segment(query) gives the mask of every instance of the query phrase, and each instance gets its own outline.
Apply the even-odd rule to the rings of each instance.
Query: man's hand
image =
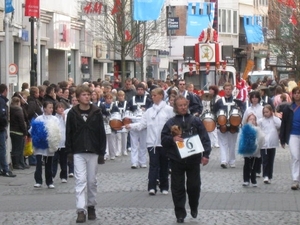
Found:
[[[201,162],[203,165],[204,166],[208,164],[209,160],[208,158],[204,157],[202,157]]]
[[[67,157],[68,161],[69,162],[73,164],[74,162],[74,158],[73,154],[69,153]]]
[[[99,155],[98,158],[98,164],[105,164],[104,156],[103,155]]]

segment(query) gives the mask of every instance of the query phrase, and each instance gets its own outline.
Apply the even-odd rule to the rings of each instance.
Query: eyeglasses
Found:
[[[178,85],[185,85],[185,82],[184,84],[181,83],[181,84]]]

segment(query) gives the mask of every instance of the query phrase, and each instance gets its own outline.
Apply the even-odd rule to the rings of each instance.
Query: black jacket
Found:
[[[292,104],[290,105],[286,105],[286,107],[284,107],[282,117],[282,122],[281,124],[279,138],[280,136],[280,143],[283,144],[288,144],[289,142],[290,134],[292,127],[293,120],[294,114],[293,107],[292,109]]]
[[[6,104],[8,101],[8,99],[4,96],[0,95],[0,131],[4,131],[8,125],[8,108]]]
[[[103,118],[101,111],[96,105],[90,104],[91,109],[88,116],[86,121],[84,121],[80,113],[79,109],[79,105],[73,107],[68,113],[66,127],[66,152],[74,154],[79,153],[95,153],[99,155],[104,155],[106,147],[106,136],[104,127]]]
[[[10,106],[10,131],[16,132],[23,133],[24,136],[27,135],[27,127],[24,116],[23,109],[19,106]]]
[[[168,157],[173,160],[184,163],[201,163],[201,159],[202,155],[198,154],[193,155],[184,159],[181,159],[178,149],[175,142],[173,141],[173,137],[171,133],[171,128],[173,125],[177,125],[181,127],[183,131],[182,137],[184,138],[186,132],[194,135],[198,134],[202,143],[204,149],[203,156],[209,158],[211,150],[211,143],[207,132],[204,126],[199,117],[196,117],[190,114],[183,115],[177,115],[166,122],[161,133],[161,142],[162,146],[166,149]]]
[[[35,98],[30,96],[29,98],[28,96],[28,101],[27,99],[28,104],[26,108],[27,110],[28,120],[31,122],[32,119],[37,117],[38,116],[43,114],[42,109],[42,105],[39,101],[39,100]]]

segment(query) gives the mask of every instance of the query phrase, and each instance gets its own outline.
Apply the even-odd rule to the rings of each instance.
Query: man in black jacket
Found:
[[[74,158],[74,170],[76,182],[75,190],[76,192],[76,204],[78,216],[76,222],[78,223],[82,223],[86,221],[86,212],[87,212],[89,220],[95,220],[96,218],[95,210],[97,187],[97,170],[98,166],[97,163],[103,163],[106,145],[106,137],[101,110],[96,106],[90,103],[90,98],[91,92],[88,86],[84,85],[81,85],[76,88],[76,96],[80,104],[75,106],[68,113],[66,128],[66,149],[69,154],[68,158],[71,162]],[[88,198],[86,201],[85,190],[86,188]]]
[[[6,104],[8,102],[7,95],[8,89],[6,85],[4,84],[0,84],[0,170],[0,175],[7,177],[13,177],[17,176],[13,174],[9,169],[6,158],[6,143],[7,136],[8,116],[8,108]]]
[[[211,149],[211,143],[207,132],[199,117],[196,117],[188,113],[188,100],[183,96],[179,96],[175,99],[174,110],[177,115],[166,122],[161,134],[161,144],[167,151],[167,155],[171,162],[171,184],[172,196],[175,207],[175,213],[178,223],[183,223],[187,213],[185,208],[186,198],[186,193],[187,191],[191,211],[191,215],[193,218],[197,218],[200,193],[201,180],[200,177],[200,162],[205,166],[208,162]],[[188,137],[196,136],[198,135],[202,143],[204,151],[201,155],[201,153],[195,154],[185,158],[181,158],[176,142],[183,142]],[[180,126],[181,134],[171,134],[171,130],[174,125]],[[185,182],[185,175],[187,177],[187,181]],[[188,186],[185,189],[185,184]]]

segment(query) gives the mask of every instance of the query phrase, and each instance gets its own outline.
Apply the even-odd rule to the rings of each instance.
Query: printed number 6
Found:
[[[191,138],[187,139],[186,144],[187,148],[189,149],[193,149],[193,143],[189,141],[190,139]]]

